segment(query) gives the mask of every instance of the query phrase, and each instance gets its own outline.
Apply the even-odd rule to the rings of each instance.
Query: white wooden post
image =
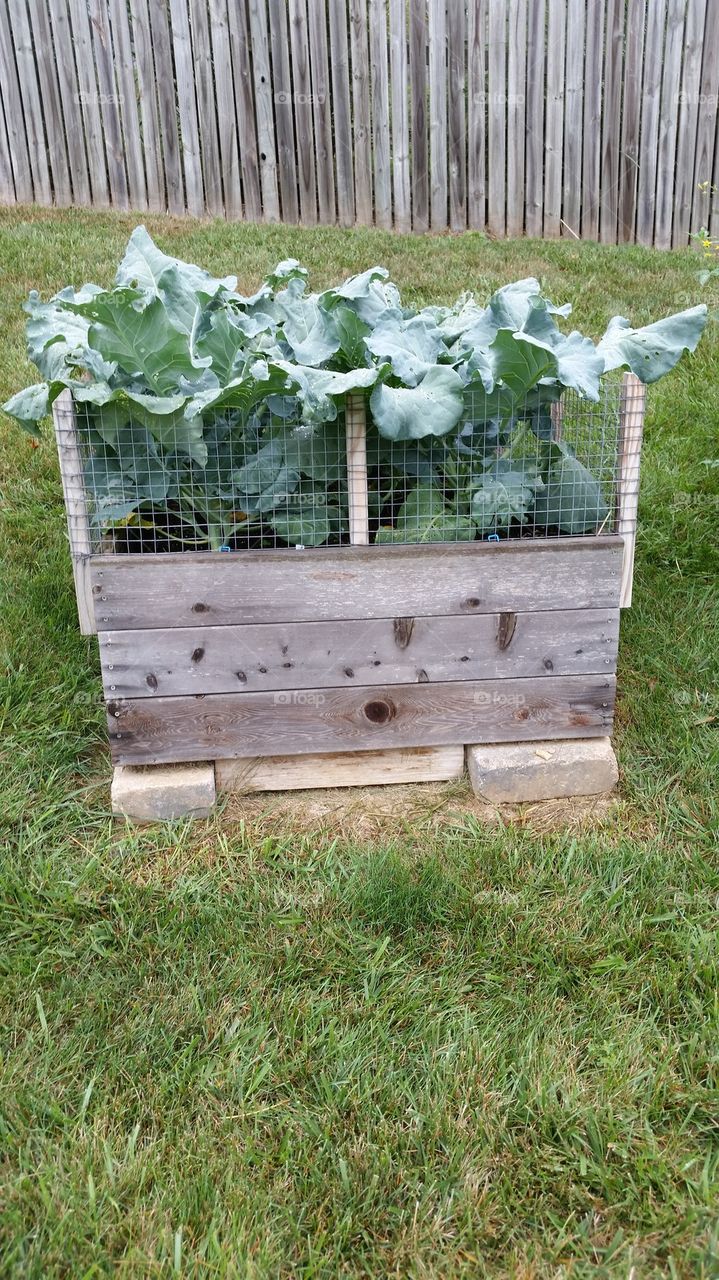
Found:
[[[66,511],[69,541],[72,561],[80,630],[83,635],[95,634],[96,630],[89,572],[89,559],[92,554],[92,546],[85,494],[82,459],[77,436],[74,406],[71,391],[63,390],[53,405],[53,418]]]
[[[623,375],[622,386],[618,456],[617,499],[617,533],[624,538],[624,549],[619,607],[629,607],[632,601],[633,571],[635,552],[641,454],[646,394],[646,387],[634,373],[628,372]]]
[[[366,421],[364,396],[357,394],[348,394],[345,409],[346,435],[346,456],[348,491],[349,532],[351,545],[369,545],[367,460],[366,451]]]

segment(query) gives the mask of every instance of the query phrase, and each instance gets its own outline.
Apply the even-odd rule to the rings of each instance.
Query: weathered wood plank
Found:
[[[627,14],[626,45],[621,138],[620,172],[619,179],[618,238],[621,243],[628,243],[634,238],[637,207],[642,75],[642,66],[646,0],[629,0]]]
[[[547,238],[555,238],[560,235],[562,214],[562,181],[565,74],[566,0],[549,0],[547,32],[547,66],[545,136],[545,172],[543,234]]]
[[[582,131],[580,126],[583,112],[584,78],[584,47],[586,4],[585,0],[567,0],[566,43],[566,71],[562,205],[562,231],[576,238],[580,236],[582,191]]]
[[[330,82],[327,42],[327,23],[326,0],[312,0],[308,7],[310,57],[315,147],[317,173],[317,196],[320,222],[326,225],[335,223],[336,213]]]
[[[331,57],[332,99],[334,127],[334,143],[336,163],[338,218],[341,226],[348,226],[353,223],[355,214],[350,72],[346,0],[330,0],[329,11]]]
[[[674,207],[674,190],[682,58],[686,6],[687,0],[669,0],[662,70],[662,92],[659,128],[655,231],[654,242],[657,247],[667,249],[671,247],[672,227]]]
[[[468,224],[471,229],[484,229],[486,220],[485,146],[486,136],[486,98],[485,55],[487,32],[486,0],[475,0],[469,7],[468,22],[468,97],[467,111],[468,117]]]
[[[72,203],[72,190],[59,83],[59,70],[52,40],[47,6],[44,2],[34,6],[31,14],[34,48],[41,101],[45,124],[45,133],[48,144],[47,153],[52,179],[54,203],[65,207]]]
[[[638,180],[637,237],[641,243],[653,244],[654,232],[658,152],[658,133],[660,113],[663,44],[666,14],[666,0],[652,0],[648,5],[645,38],[644,71],[642,89],[642,110]]]
[[[466,85],[465,53],[466,45],[466,14],[464,0],[448,0],[447,18],[448,121],[449,125],[448,140],[449,192],[450,227],[454,231],[463,231],[467,224],[466,112],[465,107]]]
[[[706,9],[706,0],[688,0],[683,45],[683,59],[676,157],[676,175],[674,197],[674,214],[672,234],[672,247],[686,247],[691,229],[691,218],[694,190],[695,159],[700,102],[700,92]],[[714,45],[715,61],[719,62],[719,46]]]
[[[287,756],[253,757],[218,761],[216,767],[216,783],[218,790],[238,794],[320,788],[348,787],[448,781],[462,776],[464,772],[464,746],[450,746]]]
[[[617,528],[624,541],[624,549],[620,593],[620,607],[630,607],[632,599],[634,557],[635,553],[641,454],[646,393],[646,386],[630,371],[623,375],[618,467],[617,502]]]
[[[709,3],[706,10],[702,72],[700,91],[700,108],[696,143],[694,191],[691,224],[695,230],[708,227],[710,204],[709,176],[714,170],[713,162],[715,142],[719,136],[717,128],[719,117],[716,107],[719,96],[719,57],[715,54],[719,46],[719,4]]]
[[[104,138],[110,194],[113,206],[123,210],[129,208],[129,190],[125,162],[125,154],[119,98],[115,77],[115,54],[112,43],[107,3],[99,0],[89,0],[88,10],[98,89],[95,108],[101,119]]]
[[[22,111],[24,117],[30,168],[32,173],[35,202],[49,206],[53,200],[52,180],[48,160],[48,141],[45,135],[40,88],[25,0],[5,0],[5,6],[9,11],[17,70],[20,84]]]
[[[372,117],[372,136],[374,171],[375,211],[375,222],[378,227],[389,230],[392,226],[392,178],[390,164],[390,123],[386,0],[369,0],[369,21]]]
[[[409,0],[409,25],[412,141],[412,206],[413,228],[414,232],[426,232],[429,226],[429,168],[427,102],[427,0]]]
[[[217,114],[219,150],[221,164],[225,215],[231,219],[241,218],[243,214],[240,166],[234,93],[232,55],[227,0],[209,0],[209,26],[214,87],[214,103]]]
[[[132,36],[142,130],[142,136],[147,185],[148,207],[154,211],[165,210],[166,202],[160,123],[157,100],[156,81],[152,44],[153,39],[147,0],[129,0],[130,12],[132,20]],[[195,77],[199,76],[200,66],[196,58],[195,67]],[[91,157],[90,169],[94,181],[95,165]]]
[[[3,99],[10,152],[9,159],[17,201],[30,204],[33,200],[33,188],[27,140],[22,109],[22,98],[13,49],[13,39],[7,7],[0,4],[0,74],[3,90]]]
[[[619,627],[619,610],[578,609],[527,613],[486,614],[470,617],[428,617],[133,630],[102,632],[99,637],[103,682],[107,698],[128,698],[398,684],[518,677],[615,673]]]
[[[280,218],[273,94],[273,80],[270,56],[270,41],[265,0],[248,0],[249,30],[245,26],[245,9],[240,8],[236,21],[237,54],[240,80],[238,88],[243,172],[248,169],[248,156],[252,157],[251,143],[255,118],[257,133],[257,155],[253,158],[259,169],[260,194],[258,216],[269,222],[278,222]],[[254,208],[256,198],[254,184],[248,171],[245,177],[247,208]]]
[[[364,396],[356,393],[348,395],[346,403],[345,421],[346,433],[346,462],[348,501],[348,515],[350,540],[353,545],[369,545],[367,453],[366,448],[366,412]]]
[[[197,100],[197,108],[206,210],[213,215],[222,215],[224,208],[220,151],[214,93],[212,61],[212,50],[208,25],[207,0],[189,0],[192,47],[194,63],[194,84]]]
[[[599,217],[601,150],[602,82],[600,70],[603,64],[605,4],[597,3],[587,6],[585,49],[585,82],[583,124],[582,193],[582,237],[596,241],[599,237]]]
[[[570,608],[612,608],[617,606],[623,543],[617,536],[586,539],[559,539],[519,543],[351,547],[332,549],[246,551],[226,554],[192,553],[145,555],[105,555],[93,557],[92,572],[98,630],[280,621],[385,617],[389,599],[395,616],[442,615]]]
[[[541,237],[543,232],[543,191],[545,87],[544,64],[545,32],[545,0],[532,0],[528,9],[527,100],[526,107],[527,133],[526,156],[526,200],[525,223],[527,236]]]
[[[57,398],[53,406],[53,420],[66,513],[69,545],[71,553],[76,596],[81,634],[95,634],[93,605],[88,565],[92,550],[92,545],[85,493],[83,467],[76,430],[72,396],[70,390],[64,390]]]
[[[301,222],[307,225],[315,225],[318,219],[317,210],[317,196],[311,83],[306,5],[304,0],[289,0],[288,6],[293,87],[296,150]]]
[[[108,6],[119,98],[119,110],[124,152],[127,169],[129,202],[132,209],[144,209],[147,205],[147,189],[142,151],[137,95],[127,0],[109,0]],[[185,71],[184,83],[192,76],[191,57]],[[181,95],[180,111],[184,110],[182,99],[194,101],[194,95]],[[186,0],[182,0],[182,11],[187,22],[187,11]],[[176,46],[175,52],[178,80],[180,75]],[[72,144],[68,132],[68,148]]]
[[[352,93],[355,181],[355,214],[357,222],[363,225],[371,225],[373,221],[371,130],[367,14],[365,0],[350,0],[349,14],[352,73]]]
[[[282,220],[289,223],[298,223],[299,217],[293,115],[293,92],[290,66],[288,25],[286,0],[268,0],[269,10],[269,28],[272,58],[273,89],[277,138],[277,148]]]
[[[73,199],[76,204],[83,205],[90,204],[92,199],[84,134],[79,87],[74,59],[72,36],[67,8],[63,0],[49,0],[49,13],[53,48],[49,51],[56,63],[63,117]],[[3,69],[2,78],[7,110],[11,101],[12,83]],[[12,116],[8,121],[8,129],[13,128]],[[0,20],[0,45],[1,41],[2,24]],[[18,193],[18,201],[24,197]]]
[[[621,111],[622,70],[626,0],[607,0],[604,72],[603,111],[600,176],[600,236],[603,243],[617,243],[619,175],[621,131],[620,117]]]
[[[524,229],[526,120],[525,115],[527,42],[527,0],[510,0],[508,17],[507,100],[507,235],[520,236]]]
[[[430,4],[428,19],[429,73],[429,98],[430,102],[429,119],[431,178],[430,185],[430,209],[432,230],[445,230],[448,224],[448,198],[447,153],[448,131],[447,102],[448,81],[447,72],[447,36],[446,3],[442,1]]]
[[[399,232],[409,232],[411,228],[410,150],[409,129],[409,76],[406,5],[404,0],[389,0],[392,159],[393,192],[394,200],[394,227]]]
[[[606,736],[611,728],[616,680],[614,676],[589,675],[530,679],[406,685],[275,693],[260,693],[110,701],[106,707],[113,762],[132,764],[272,755],[280,745],[285,755],[328,752],[575,737]]]
[[[253,39],[245,0],[229,0],[227,8],[233,84],[238,135],[238,148],[242,189],[242,199],[245,220],[262,221],[263,213],[258,152],[258,127],[255,116],[255,95],[252,72],[252,53]],[[257,61],[265,67],[268,51],[267,36],[258,23]],[[261,75],[257,77],[258,97],[264,103],[267,87]],[[264,17],[264,7],[255,6]],[[271,188],[267,197],[272,200]],[[278,220],[276,212],[273,220]]]
[[[488,228],[494,235],[504,236],[506,228],[506,136],[507,114],[506,107],[507,11],[505,0],[489,0],[488,69],[488,158],[487,178],[488,200]]]

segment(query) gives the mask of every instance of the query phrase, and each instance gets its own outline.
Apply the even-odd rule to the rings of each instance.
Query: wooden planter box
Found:
[[[611,535],[474,543],[136,555],[92,554],[77,506],[80,455],[68,431],[57,433],[68,509],[80,616],[84,632],[98,632],[112,761],[124,765],[293,756],[602,736],[612,733],[620,608],[630,602],[644,388],[629,374],[625,379],[616,533]],[[353,542],[366,540],[355,512]],[[349,413],[349,449],[357,449],[356,433]]]

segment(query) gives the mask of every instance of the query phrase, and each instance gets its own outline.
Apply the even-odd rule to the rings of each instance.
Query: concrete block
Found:
[[[138,766],[117,766],[114,771],[111,792],[112,811],[116,816],[124,817],[136,822],[155,822],[187,817],[208,817],[216,800],[214,764],[210,763]]]
[[[492,803],[518,803],[577,796],[588,796],[612,791],[618,780],[618,766],[610,737],[467,746],[467,764],[473,791],[483,799]]]

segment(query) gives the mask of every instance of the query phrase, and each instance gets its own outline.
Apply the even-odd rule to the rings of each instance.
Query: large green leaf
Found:
[[[534,510],[534,521],[539,528],[558,527],[562,533],[581,534],[595,532],[605,526],[609,513],[599,482],[573,454],[567,446],[559,442],[552,442],[545,445],[548,462],[545,487],[537,494]]]
[[[512,521],[525,522],[538,490],[543,487],[537,466],[532,460],[517,457],[513,459],[500,459],[476,479],[471,504],[471,514],[482,534],[495,530],[508,528]]]
[[[398,511],[393,527],[381,526],[377,532],[375,539],[376,543],[407,543],[472,541],[476,535],[476,526],[469,516],[458,514],[445,503],[441,495],[431,483],[421,483],[412,490]]]
[[[276,510],[271,519],[271,524],[276,534],[290,545],[318,546],[326,543],[333,532],[339,528],[340,514],[338,508],[318,500],[295,506],[290,505],[284,510]]]
[[[374,421],[381,435],[396,441],[419,439],[428,435],[441,436],[450,431],[460,420],[463,410],[463,383],[456,371],[447,366],[434,366],[416,387],[391,387],[379,382],[370,396],[370,406]]]
[[[597,349],[604,362],[604,370],[608,371],[627,365],[643,383],[652,383],[671,370],[685,351],[694,352],[707,321],[707,307],[701,304],[639,329],[632,328],[629,321],[622,317],[612,319]]]
[[[285,337],[291,348],[296,361],[302,365],[317,367],[327,362],[340,347],[340,339],[330,313],[321,307],[314,296],[303,297],[305,285],[303,280],[292,280],[285,291],[277,296],[276,300],[283,317],[282,327]]]
[[[286,502],[296,489],[299,481],[299,473],[286,465],[282,440],[272,440],[262,447],[242,466],[232,471],[233,490],[237,497],[239,505],[247,512],[266,512]]]
[[[489,350],[495,381],[500,381],[520,407],[525,396],[543,378],[555,378],[558,372],[556,358],[552,352],[526,342],[517,341],[508,329],[500,329],[495,337]]]
[[[408,387],[415,387],[430,369],[436,365],[439,354],[444,348],[442,334],[432,319],[421,315],[405,319],[398,309],[388,309],[380,319],[365,342],[368,349],[381,361],[389,361],[394,375]]]
[[[143,380],[149,389],[158,394],[176,391],[181,377],[192,380],[211,362],[209,356],[203,359],[192,357],[188,335],[172,323],[161,299],[155,296],[148,302],[146,296],[126,286],[98,294],[86,302],[68,304],[71,310],[88,318],[90,322],[88,342],[105,360],[117,362],[130,376]]]

